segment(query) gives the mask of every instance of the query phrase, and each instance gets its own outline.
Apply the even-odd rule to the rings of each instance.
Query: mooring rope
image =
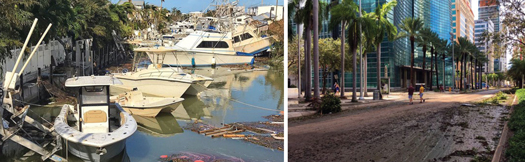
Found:
[[[239,101],[234,99],[229,99],[232,101],[245,105],[260,109],[271,111],[275,111],[279,112],[282,110],[278,110],[267,108],[262,107],[254,105],[253,105]]]

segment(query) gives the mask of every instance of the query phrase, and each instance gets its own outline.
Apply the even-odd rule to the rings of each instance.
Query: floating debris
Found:
[[[244,162],[244,160],[240,158],[233,157],[229,157],[213,155],[204,154],[200,153],[186,152],[182,152],[180,153],[174,154],[170,156],[166,155],[161,155],[160,161],[167,162]]]

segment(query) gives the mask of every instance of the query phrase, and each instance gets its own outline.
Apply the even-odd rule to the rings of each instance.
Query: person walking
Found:
[[[408,96],[410,103],[409,101],[409,105],[412,105],[413,103],[413,94],[415,90],[415,89],[412,85],[411,83],[408,89]]]
[[[334,85],[335,93],[338,94],[339,94],[340,90],[340,88],[337,82],[335,82]]]
[[[420,99],[420,103],[421,103],[425,102],[425,99],[423,99],[423,94],[425,93],[423,93],[425,89],[424,86],[420,86],[419,93]]]

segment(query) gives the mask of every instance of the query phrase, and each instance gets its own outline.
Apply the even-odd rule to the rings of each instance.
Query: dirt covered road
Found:
[[[432,161],[469,161],[473,159],[482,160],[491,158],[502,128],[502,119],[508,111],[502,106],[485,106],[469,107],[461,106],[461,103],[471,102],[489,98],[499,90],[492,90],[469,94],[441,94],[437,93],[429,96],[426,102],[421,104],[416,100],[413,106],[406,103],[398,103],[383,107],[371,108],[363,110],[348,111],[333,115],[327,115],[313,119],[290,122],[288,131],[289,161]]]

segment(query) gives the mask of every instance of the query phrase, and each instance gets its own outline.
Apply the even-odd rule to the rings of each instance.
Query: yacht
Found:
[[[209,31],[195,31],[182,39],[174,46],[165,48],[171,50],[171,51],[160,58],[164,64],[175,66],[202,66],[225,65],[248,64],[252,64],[254,61],[254,55],[248,55],[238,54],[235,50],[232,39],[232,32],[224,33]],[[147,54],[152,58],[152,54]]]
[[[270,38],[264,35],[260,36],[256,33],[256,29],[255,29],[249,25],[240,25],[238,26],[237,26],[235,31],[233,34],[233,44],[234,48],[237,53],[237,55],[254,56],[258,56],[265,52],[269,50],[271,46],[270,39]]]
[[[149,96],[169,97],[174,98],[179,98],[183,95],[195,95],[207,89],[208,85],[213,81],[213,79],[205,76],[185,73],[180,67],[162,67],[162,63],[159,63],[159,58],[164,57],[165,53],[171,51],[161,47],[159,48],[139,48],[135,49],[135,58],[140,58],[140,54],[143,52],[151,55],[149,59],[153,63],[146,66],[148,68],[140,68],[135,65],[136,59],[134,62],[134,66],[131,72],[125,72],[112,74],[117,78],[121,80],[124,84],[122,85],[113,85],[110,87],[128,91],[135,89]]]
[[[132,115],[142,116],[149,117],[154,117],[158,115],[162,111],[171,112],[169,106],[177,106],[181,104],[184,99],[182,98],[155,97],[147,97],[143,95],[141,91],[130,91],[124,93],[113,99],[120,104],[125,111]]]
[[[77,104],[73,105],[65,104],[56,118],[54,124],[55,131],[59,135],[67,142],[66,147],[71,154],[88,161],[108,161],[125,150],[126,139],[130,137],[137,129],[137,124],[135,120],[131,115],[124,111],[118,103],[111,104],[110,99],[110,85],[123,84],[119,79],[109,76],[85,76],[66,79],[65,87],[74,88],[78,89],[77,100]]]

